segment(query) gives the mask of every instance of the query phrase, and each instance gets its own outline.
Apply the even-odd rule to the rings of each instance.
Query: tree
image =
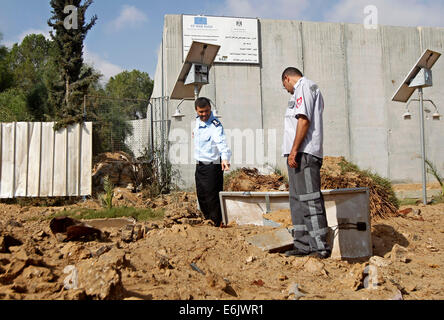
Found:
[[[9,53],[8,61],[9,67],[12,73],[15,87],[20,89],[26,94],[28,111],[32,114],[34,121],[44,121],[52,119],[54,115],[55,106],[50,104],[48,100],[48,88],[53,81],[57,78],[56,59],[56,53],[54,45],[52,41],[46,39],[43,35],[32,34],[25,37],[21,44],[15,44]]]
[[[23,40],[21,44],[15,43],[12,48],[9,54],[9,63],[14,75],[15,84],[25,90],[30,90],[36,82],[40,81],[43,75],[45,67],[50,59],[50,49],[51,43],[45,39],[44,35],[38,34],[34,34],[30,35],[27,35]]]
[[[0,45],[0,93],[13,86],[13,77],[9,69],[7,59],[9,53],[8,48],[3,45]],[[2,39],[2,35],[0,32],[0,42]]]
[[[148,73],[137,70],[130,71],[132,72],[124,71],[113,77],[112,76],[106,86],[106,91],[107,95],[113,98],[140,99],[146,100],[145,101],[135,102],[125,104],[124,113],[131,119],[144,118],[146,117],[147,103],[151,96],[153,88],[153,80],[150,79]]]
[[[33,119],[32,115],[28,112],[27,103],[27,98],[25,93],[22,89],[16,88],[12,88],[0,93],[0,122],[5,122],[32,121]]]
[[[52,8],[52,16],[48,21],[48,25],[54,29],[55,35],[51,30],[50,35],[54,42],[58,52],[57,59],[57,65],[60,71],[60,78],[58,83],[54,84],[51,88],[51,101],[60,105],[57,114],[58,122],[55,129],[82,121],[82,107],[83,97],[88,91],[89,86],[98,80],[98,74],[94,72],[92,68],[85,66],[83,62],[83,43],[87,34],[95,24],[97,19],[96,14],[92,17],[89,23],[86,23],[85,17],[86,11],[93,2],[93,0],[87,0],[83,2],[82,0],[51,0],[50,4]],[[75,8],[69,16],[65,12],[65,8]],[[67,19],[72,15],[72,24],[67,23]]]
[[[87,100],[87,121],[91,121],[94,123],[93,136],[93,154],[96,155],[105,152],[123,151],[130,152],[125,143],[125,138],[132,134],[132,128],[128,121],[129,117],[121,110],[125,108],[127,101],[117,101],[110,97],[103,88],[90,88],[90,96]]]

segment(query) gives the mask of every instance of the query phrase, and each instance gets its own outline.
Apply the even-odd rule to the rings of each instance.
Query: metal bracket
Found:
[[[271,212],[270,198],[268,194],[266,196],[265,194],[266,206],[266,212],[267,214]]]

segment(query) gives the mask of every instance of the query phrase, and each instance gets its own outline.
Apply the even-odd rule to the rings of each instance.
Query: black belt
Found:
[[[218,161],[208,162],[197,161],[196,164],[199,165],[208,165],[221,164],[221,160]]]
[[[311,154],[306,153],[304,153],[312,156],[316,158],[317,159],[322,161],[323,159],[324,158],[320,158]],[[284,157],[288,158],[290,154],[284,154]],[[297,152],[299,153],[303,153],[305,152]]]

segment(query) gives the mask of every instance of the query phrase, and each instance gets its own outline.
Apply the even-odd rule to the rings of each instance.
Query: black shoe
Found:
[[[285,253],[284,253],[286,257],[294,256],[298,257],[302,257],[310,255],[308,254],[310,253],[299,251],[301,250],[295,249],[293,250],[286,251]]]
[[[327,252],[323,251],[325,252],[321,252],[315,251],[317,252],[313,252],[308,255],[308,256],[313,257],[320,259],[325,259],[329,258],[331,254]]]

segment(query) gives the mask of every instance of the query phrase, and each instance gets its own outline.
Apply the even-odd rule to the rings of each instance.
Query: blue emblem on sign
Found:
[[[197,25],[207,25],[207,18],[205,17],[195,17],[194,19],[194,23]]]

